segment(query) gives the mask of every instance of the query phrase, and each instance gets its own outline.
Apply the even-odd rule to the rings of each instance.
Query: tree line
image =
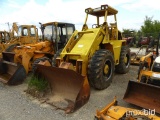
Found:
[[[160,21],[158,20],[153,20],[153,17],[150,17],[146,16],[144,20],[144,22],[142,26],[141,25],[140,30],[127,29],[123,29],[122,32],[123,37],[135,37],[136,39],[136,40],[140,38],[141,37],[151,37],[155,39],[158,39],[158,36],[160,32]]]

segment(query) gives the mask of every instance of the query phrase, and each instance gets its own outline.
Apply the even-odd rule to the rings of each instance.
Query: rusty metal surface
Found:
[[[160,113],[160,87],[148,84],[138,82],[134,81],[129,81],[127,89],[125,94],[123,100],[129,103],[131,103],[138,106],[148,109],[151,109],[152,111],[154,108],[157,113]]]
[[[3,61],[4,60],[11,62],[14,62],[14,58],[15,54],[14,52],[2,52],[3,57]]]
[[[0,81],[6,84],[11,85],[16,85],[22,83],[26,76],[26,72],[23,66],[22,65],[12,64],[3,63],[3,61],[1,58],[0,63]]]
[[[84,105],[85,104],[86,104],[89,99],[90,95],[90,88],[88,82],[88,80],[84,77],[72,70],[67,69],[59,68],[48,66],[39,65],[38,64],[37,69],[35,74],[42,78],[43,77],[48,81],[51,87],[51,94],[52,95],[48,96],[48,101],[58,108],[65,110],[66,113],[70,113],[73,112]]]

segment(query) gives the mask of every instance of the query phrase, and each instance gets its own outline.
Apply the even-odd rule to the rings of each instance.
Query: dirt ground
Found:
[[[127,86],[129,80],[136,80],[138,68],[138,66],[135,66],[131,65],[130,67],[130,71],[126,74],[117,74],[115,73],[112,83],[107,89],[103,90],[96,90],[92,88],[91,89],[91,93],[90,98],[87,104],[86,104],[81,108],[75,112],[70,114],[65,114],[64,111],[60,110],[57,109],[44,103],[45,104],[42,104],[36,99],[28,95],[23,91],[27,89],[27,84],[25,81],[23,84],[16,86],[10,86],[4,85],[0,82],[0,120],[93,120],[97,109],[101,109],[102,108],[113,100],[113,99],[116,95],[118,101],[118,105],[124,106],[125,107],[136,108],[141,110],[142,108],[132,105],[123,101],[123,97],[126,90]]]

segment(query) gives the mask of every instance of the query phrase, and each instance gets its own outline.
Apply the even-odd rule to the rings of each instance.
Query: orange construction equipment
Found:
[[[58,22],[48,22],[50,23],[41,24],[41,27],[43,39],[41,42],[39,42],[28,44],[24,44],[26,45],[21,44],[21,46],[17,46],[14,48],[14,52],[4,52],[2,53],[3,57],[0,61],[1,61],[0,64],[1,69],[0,70],[0,80],[4,83],[6,83],[10,85],[14,85],[17,84],[22,83],[28,73],[28,72],[32,71],[34,72],[36,68],[36,64],[40,62],[46,62],[42,64],[45,65],[50,65],[51,67],[51,60],[55,52],[59,49],[63,48],[67,41],[70,34],[72,34],[75,29],[75,28],[74,24]],[[28,39],[24,37],[23,41],[22,42],[27,40]],[[22,35],[23,33],[23,32],[21,33]],[[28,33],[24,32],[26,34]],[[26,31],[25,29],[23,30]],[[23,36],[21,36],[22,37],[23,39]]]
[[[38,30],[35,25],[19,25],[18,27],[16,23],[13,23],[11,32],[0,32],[0,39],[1,41],[1,37],[2,35],[2,40],[0,44],[0,58],[2,58],[2,52],[4,51],[9,52],[13,52],[14,47],[21,45],[28,44],[32,44],[38,42]],[[16,32],[17,36],[15,34]]]
[[[160,120],[160,117],[159,117],[155,115],[155,111],[153,110],[147,110],[143,109],[141,110],[129,108],[118,106],[117,105],[116,97],[112,102],[107,105],[102,109],[101,110],[97,110],[95,117],[95,119],[93,120]]]

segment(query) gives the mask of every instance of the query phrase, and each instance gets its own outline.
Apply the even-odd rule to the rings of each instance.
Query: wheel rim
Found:
[[[106,64],[104,68],[104,74],[108,74],[109,70],[109,66]]]
[[[125,56],[124,61],[126,65],[127,62],[127,56]]]
[[[106,81],[110,78],[112,74],[110,73],[112,73],[112,69],[110,68],[112,68],[112,64],[110,60],[106,60],[105,65],[104,63],[103,74],[106,79]]]

